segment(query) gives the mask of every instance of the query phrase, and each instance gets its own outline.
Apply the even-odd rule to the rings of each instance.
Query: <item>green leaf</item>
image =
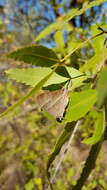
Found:
[[[95,51],[95,53],[99,54],[98,53],[100,54],[102,49],[104,45],[104,41],[106,36],[104,33],[103,35],[96,37],[98,38],[93,39],[93,43],[92,44]],[[92,36],[99,34],[99,31],[101,30],[98,30],[98,26],[97,25],[93,25],[91,26]]]
[[[81,68],[81,72],[82,70],[83,72],[89,70],[93,71],[95,70],[96,72],[96,68],[98,71],[98,65],[100,65],[105,59],[107,55],[107,48],[104,46],[105,34],[104,34],[100,36],[97,36],[97,38],[95,38],[91,41],[93,42],[92,45],[94,49],[95,53],[93,57],[92,57],[87,61],[86,62]],[[99,34],[99,31],[97,26],[95,25],[91,27],[92,32],[93,36]]]
[[[47,171],[47,177],[50,178],[49,168],[50,168],[57,155],[59,154],[62,147],[65,143],[67,141],[68,141],[73,131],[75,126],[74,123],[68,123],[65,127],[63,131],[59,137],[52,152],[48,157],[47,164],[46,173]]]
[[[89,77],[84,73],[83,73],[78,70],[71,67],[66,67],[66,69],[68,72],[72,80],[71,81],[71,86],[70,90],[72,90],[82,85],[83,85],[83,81],[87,79]]]
[[[71,78],[78,76],[83,74],[83,73],[76,69],[72,67],[66,67],[68,66],[65,67],[69,74]]]
[[[66,113],[65,117],[64,122],[68,122],[75,121],[81,118],[91,109],[93,105],[96,101],[97,97],[96,92],[97,91],[93,90],[89,89],[91,90],[87,90],[80,92],[71,92],[70,101],[68,107],[66,111]]]
[[[56,71],[57,73],[53,73],[52,77],[44,84],[44,87],[48,87],[47,88],[52,85],[62,84],[62,85],[71,78],[73,78],[72,81],[71,85],[70,90],[72,90],[83,84],[82,82],[87,79],[87,76],[83,73],[73,68],[69,67],[57,67]],[[33,87],[48,74],[52,71],[50,68],[30,68],[22,69],[16,68],[14,69],[10,69],[6,71],[6,72],[9,77],[10,78],[17,81],[18,82],[23,83],[27,85],[29,85]],[[56,88],[59,86],[53,86]],[[61,72],[62,76],[60,75],[59,75]],[[65,76],[67,77],[62,77]],[[57,74],[58,72],[59,74]],[[83,76],[84,75],[86,76]],[[76,77],[78,78],[75,78]]]
[[[97,142],[101,140],[101,138],[103,135],[105,127],[105,113],[103,110],[102,112],[98,112],[97,120],[95,122],[95,130],[93,136],[85,140],[83,140],[83,143],[89,144],[93,145],[91,144],[96,144]]]
[[[69,78],[68,80],[62,83],[54,84],[48,85],[43,87],[43,90],[47,90],[51,91],[58,90],[64,87],[66,87],[66,86],[69,82]]]
[[[57,21],[56,22],[49,25],[43,30],[42,30],[36,38],[35,40],[36,42],[39,41],[47,36],[52,33],[52,32],[57,30],[57,29],[61,30],[65,30],[66,28],[67,31],[71,31],[73,29],[71,25],[69,23],[65,23],[61,20],[63,19],[57,19]]]
[[[84,71],[90,70],[96,72],[97,69],[98,71],[98,65],[99,67],[100,68],[102,64],[103,64],[106,59],[107,55],[107,49],[104,45],[104,42],[103,45],[101,49],[99,47],[100,51],[99,53],[99,49],[97,52],[97,49],[95,55],[91,58],[81,67],[81,71],[86,72]]]
[[[50,68],[32,68],[20,69],[16,68],[14,69],[10,69],[6,71],[6,72],[10,78],[16,80],[17,82],[26,83],[24,84],[29,85],[33,87],[38,83],[52,71]],[[43,85],[46,86],[53,84],[57,84],[62,83],[68,80],[68,78],[61,76],[55,73],[53,73],[52,77]]]
[[[35,185],[34,184],[33,180],[31,180],[26,184],[25,185],[25,190],[33,190]]]
[[[80,9],[76,8],[72,9],[67,13],[63,16],[63,18],[56,19],[58,20],[54,23],[48,26],[41,32],[40,33],[36,38],[35,41],[38,41],[42,39],[43,38],[44,38],[51,33],[52,33],[56,30],[61,29],[63,29],[63,26],[73,18],[76,16],[83,14],[86,10],[92,7],[97,6],[98,6],[103,3],[107,1],[105,0],[95,0],[89,3],[85,4],[85,6],[84,6]]]
[[[54,73],[55,69],[52,71],[44,77],[41,81],[37,83],[35,87],[29,92],[27,93],[29,94],[27,94],[20,99],[19,98],[19,102],[18,100],[14,105],[10,106],[7,110],[0,114],[0,118],[4,117],[5,116],[12,111],[17,107],[19,106],[31,96],[34,94],[37,94],[40,89],[52,75]]]
[[[40,32],[38,36],[36,37],[35,41],[38,41],[44,38],[50,34],[51,33],[53,32],[51,31],[55,31],[59,26],[59,22],[54,22],[56,23],[51,24],[44,29],[44,30]]]
[[[55,71],[57,74],[63,76],[67,78],[71,78],[65,66],[58,66],[56,70]]]
[[[103,70],[100,74],[97,86],[98,96],[98,104],[97,105],[99,108],[103,106],[104,102],[107,101],[106,98],[107,100],[107,68],[103,69]]]
[[[94,70],[92,69],[96,67],[94,66],[97,66],[97,64],[100,64],[102,57],[102,55],[100,54],[96,54],[87,61],[86,62],[81,68],[81,72],[82,70],[84,72],[89,70],[90,71]]]
[[[60,30],[56,31],[56,32],[54,36],[54,38],[58,48],[63,55],[65,52],[64,48],[65,44],[64,42],[63,31]]]
[[[31,45],[33,46],[28,46],[23,48],[17,49],[18,50],[12,52],[7,55],[7,57],[14,59],[14,60],[23,61],[26,63],[32,64],[37,66],[46,67],[50,67],[55,64],[59,62],[59,60],[57,56],[53,50],[43,46],[39,45]]]
[[[85,84],[84,83],[83,81],[84,81],[89,77],[87,76],[82,76],[77,78],[72,79],[71,87],[70,90],[74,90],[74,89],[79,87]]]

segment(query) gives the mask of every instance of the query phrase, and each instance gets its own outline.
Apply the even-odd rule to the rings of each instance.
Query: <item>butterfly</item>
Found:
[[[38,96],[37,97],[37,103],[42,110],[47,112],[52,115],[57,119],[58,117],[61,120],[63,116],[65,109],[68,103],[68,89],[64,88],[61,88],[63,89],[53,91],[49,91],[47,90],[43,93]]]

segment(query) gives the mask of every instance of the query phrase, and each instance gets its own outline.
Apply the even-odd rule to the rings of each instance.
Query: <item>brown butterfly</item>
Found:
[[[66,107],[68,103],[68,90],[65,88],[61,88],[63,89],[52,91],[48,91],[47,89],[47,91],[43,93],[38,96],[37,97],[37,102],[39,106],[43,111],[47,111],[48,113],[52,115],[56,118],[62,119],[60,118],[62,118]]]

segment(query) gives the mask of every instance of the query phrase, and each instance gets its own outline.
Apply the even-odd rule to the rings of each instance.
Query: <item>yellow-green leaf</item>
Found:
[[[29,85],[33,87],[38,83],[52,71],[52,69],[48,68],[41,68],[37,67],[39,68],[26,68],[18,69],[20,68],[10,69],[6,71],[6,72],[9,77],[10,78],[16,80],[18,82],[23,83],[27,85]],[[55,73],[53,73],[52,77],[43,85],[45,86],[53,84],[57,84],[62,83],[68,80],[68,78],[61,76]]]
[[[97,99],[97,95],[95,90],[93,90],[89,89],[91,90],[87,90],[80,92],[71,92],[69,106],[68,104],[68,108],[67,108],[65,117],[64,122],[68,122],[75,121],[83,117],[92,107],[96,101]]]
[[[19,102],[18,100],[14,105],[10,106],[7,110],[0,114],[0,118],[4,117],[5,116],[12,111],[17,107],[19,106],[31,96],[34,94],[38,93],[38,92],[45,83],[52,75],[53,74],[55,69],[48,74],[39,82],[37,84],[33,89],[30,90],[32,91],[30,91],[24,96],[20,99],[19,98]]]

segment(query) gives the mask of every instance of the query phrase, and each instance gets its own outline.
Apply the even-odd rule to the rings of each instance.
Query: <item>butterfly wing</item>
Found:
[[[48,112],[53,115],[54,115],[55,118],[62,118],[63,116],[63,114],[68,103],[68,93],[67,89],[63,89],[65,88],[58,90],[54,91],[50,92],[52,91],[48,91],[42,94],[37,97],[37,101],[41,109]]]
[[[60,93],[53,105],[49,107],[47,111],[51,114],[54,115],[55,118],[60,118],[61,119],[62,118],[66,107],[68,103],[68,96],[66,91],[61,91],[61,95]]]

